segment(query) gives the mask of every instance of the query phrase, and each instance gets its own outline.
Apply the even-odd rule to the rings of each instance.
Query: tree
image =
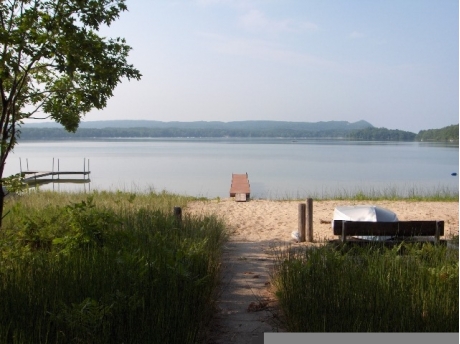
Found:
[[[108,26],[119,17],[120,13],[127,10],[124,0],[0,0],[0,92],[1,96],[0,141],[0,186],[3,186],[3,175],[6,159],[17,142],[22,121],[39,115],[50,118],[63,125],[66,131],[76,132],[82,116],[94,108],[103,109],[118,83],[124,78],[140,80],[141,73],[126,61],[131,49],[122,38],[108,39],[97,35],[101,26]],[[0,191],[0,227],[3,214],[4,194]]]

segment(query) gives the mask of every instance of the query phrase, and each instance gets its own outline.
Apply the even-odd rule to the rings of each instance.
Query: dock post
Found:
[[[298,203],[298,228],[299,238],[299,242],[305,242],[306,236],[305,238],[306,222],[306,204],[302,203]]]
[[[176,222],[179,226],[182,224],[182,211],[181,207],[174,207],[174,214]]]
[[[311,198],[307,198],[306,205],[307,210],[306,213],[306,222],[307,230],[306,241],[309,242],[313,242],[313,199]]]
[[[21,158],[19,158],[20,166],[20,171],[22,177],[22,165]]]

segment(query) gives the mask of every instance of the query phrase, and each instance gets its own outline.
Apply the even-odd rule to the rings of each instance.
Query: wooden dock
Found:
[[[23,177],[23,181],[28,184],[37,184],[53,182],[70,182],[74,183],[81,182],[90,182],[89,177],[90,171],[60,171],[56,172],[50,171],[27,171],[21,173]],[[82,179],[66,178],[61,178],[61,175],[69,176],[70,175],[80,175],[84,177]],[[52,177],[50,178],[44,178],[46,177]]]
[[[232,172],[232,179],[230,191],[230,197],[235,197],[236,202],[237,201],[245,201],[249,199],[250,195],[250,186],[248,176],[248,174],[233,174]]]
[[[55,160],[53,157],[52,166],[52,171],[47,171],[29,170],[28,159],[26,159],[27,171],[22,171],[22,162],[20,157],[20,174],[23,178],[23,180],[26,184],[33,185],[52,183],[89,183],[90,181],[89,177],[90,173],[89,166],[89,159],[84,158],[83,163],[83,171],[61,171],[60,168],[59,159],[57,159],[57,170],[55,170]],[[73,178],[68,176],[82,176],[82,178]]]

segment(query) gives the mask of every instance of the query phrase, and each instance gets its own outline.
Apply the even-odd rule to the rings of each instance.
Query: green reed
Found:
[[[458,317],[459,313],[458,282],[458,250],[449,249],[444,246],[402,244],[392,249],[381,246],[371,246],[367,248],[335,248],[328,246],[299,250],[290,249],[278,252],[274,283],[277,289],[277,294],[285,319],[285,325],[288,331],[299,332],[458,332],[459,328]]]
[[[345,189],[347,188],[336,188],[332,190],[323,189],[322,191],[288,193],[280,195],[275,193],[268,199],[275,199],[283,201],[288,200],[301,200],[307,198],[311,198],[319,200],[344,200],[367,201],[374,201],[385,200],[396,201],[400,200],[417,201],[429,201],[452,202],[458,202],[459,198],[458,191],[452,190],[445,186],[440,186],[431,188],[415,186],[409,186],[403,187],[390,185],[386,187],[380,188],[369,187]]]
[[[90,195],[42,192],[8,201],[9,214],[5,218],[0,240],[0,343],[195,343],[203,340],[214,305],[220,262],[221,247],[226,238],[223,222],[213,217],[196,217],[184,216],[180,223],[172,214],[172,206],[184,206],[190,198],[162,193],[139,194],[116,192],[97,192]]]

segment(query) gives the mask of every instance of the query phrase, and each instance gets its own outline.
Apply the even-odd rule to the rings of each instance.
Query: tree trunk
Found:
[[[3,217],[4,201],[5,195],[3,191],[3,184],[0,178],[0,231],[2,228]]]
[[[2,229],[3,217],[4,217],[3,212],[4,214],[4,203],[5,195],[3,185],[4,187],[3,179],[4,169],[6,161],[6,159],[11,149],[11,144],[5,139],[4,135],[1,142],[3,150],[1,150],[0,159],[0,230]]]

